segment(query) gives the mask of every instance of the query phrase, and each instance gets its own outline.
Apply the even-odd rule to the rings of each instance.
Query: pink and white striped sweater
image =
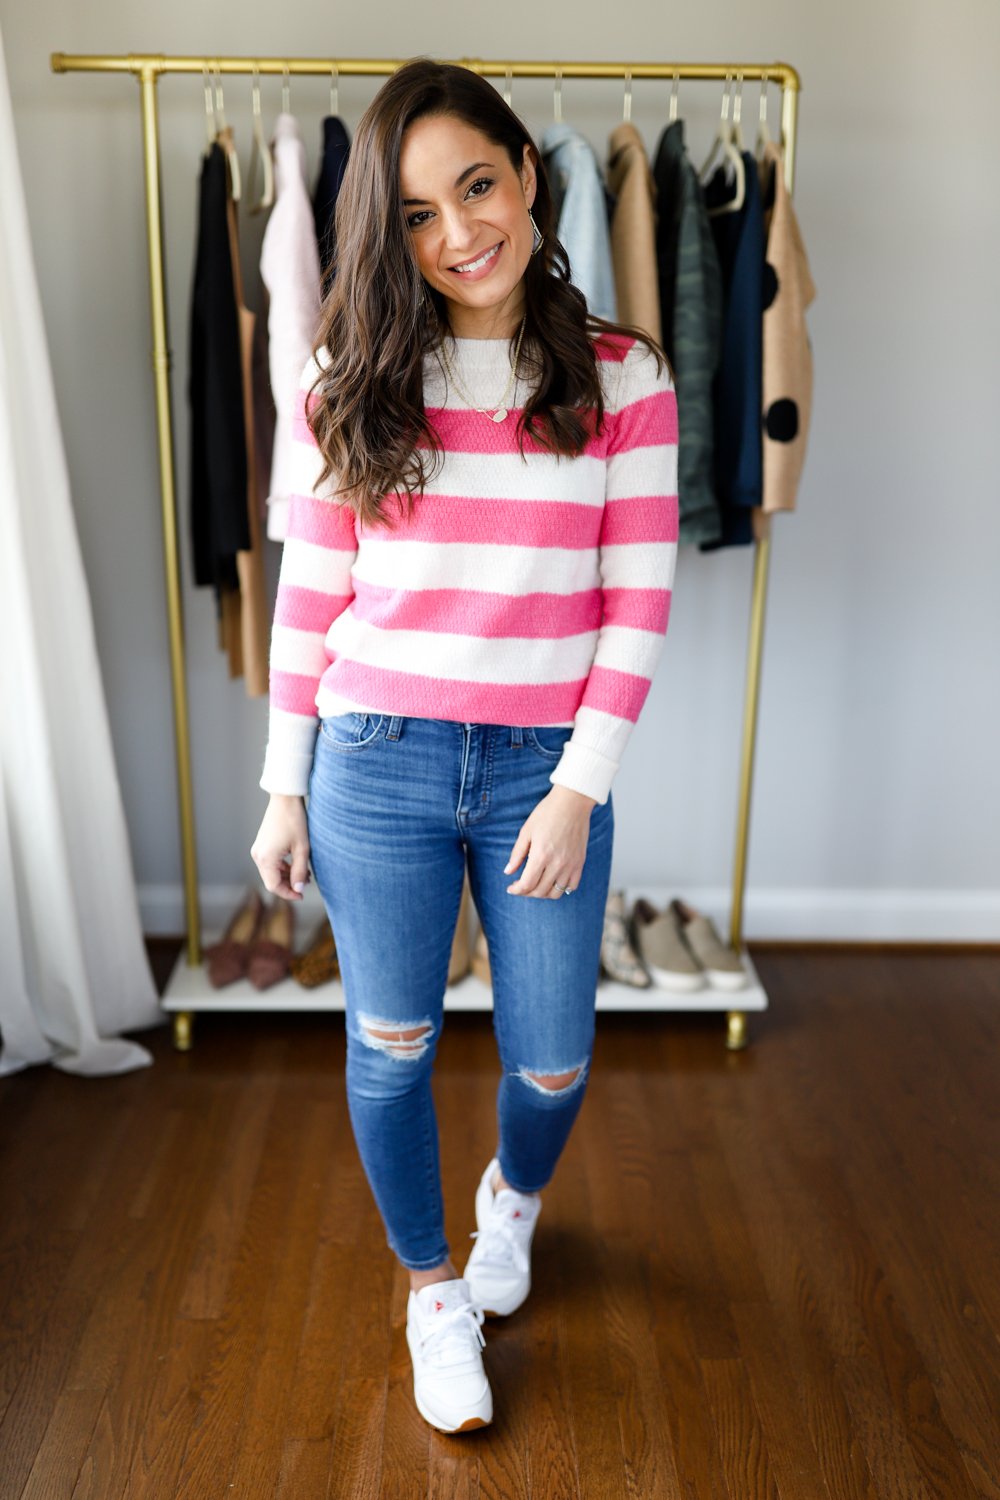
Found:
[[[317,373],[312,362],[303,377],[296,423],[295,475],[272,634],[270,734],[261,786],[269,792],[306,793],[319,718],[355,710],[471,722],[574,727],[550,780],[605,802],[661,651],[667,624],[678,533],[676,401],[670,379],[641,345],[616,337],[597,343],[607,404],[603,430],[578,458],[557,457],[528,442],[523,460],[516,441],[516,415],[527,393],[519,381],[506,422],[497,424],[464,406],[433,355],[425,362],[424,405],[444,448],[437,472],[407,518],[397,518],[393,529],[361,527],[352,509],[331,501],[332,481],[316,485],[322,461],[305,417],[306,396]],[[462,386],[485,404],[499,398],[511,370],[506,340],[457,340],[453,363]]]

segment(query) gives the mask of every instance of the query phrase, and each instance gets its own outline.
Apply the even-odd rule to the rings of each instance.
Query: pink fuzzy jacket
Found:
[[[444,451],[425,492],[392,528],[360,526],[353,511],[332,499],[332,481],[317,485],[321,459],[306,418],[306,399],[317,372],[312,363],[303,376],[295,427],[295,476],[272,635],[270,735],[261,787],[270,792],[306,794],[319,718],[352,711],[519,725],[573,725],[573,733],[550,779],[604,803],[648,690],[666,632],[678,534],[676,401],[669,376],[640,345],[617,337],[597,344],[607,403],[603,429],[577,458],[556,457],[529,441],[520,455],[515,418],[526,391],[518,382],[507,421],[497,424],[463,404],[433,355],[424,364],[424,406]],[[511,370],[506,340],[457,340],[453,360],[460,383],[485,406],[498,399]]]

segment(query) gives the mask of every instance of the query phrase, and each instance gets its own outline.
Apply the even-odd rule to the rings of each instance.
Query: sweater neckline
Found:
[[[491,344],[510,343],[511,339],[509,337],[505,339],[500,337],[494,338],[474,338],[463,336],[449,335],[454,343],[463,345],[468,344],[474,345]]]
[[[480,374],[488,378],[499,377],[502,385],[510,373],[512,349],[509,339],[454,339],[449,336],[448,356],[461,379],[465,371],[467,375]],[[445,374],[442,352],[439,348],[430,355],[432,367],[437,367]],[[493,394],[499,395],[499,390]]]
[[[474,356],[481,353],[486,354],[501,350],[510,353],[512,341],[508,338],[486,339],[458,338],[448,335],[448,341],[460,355]]]
[[[456,375],[468,394],[480,401],[484,410],[490,409],[490,403],[498,403],[502,393],[507,389],[506,406],[508,410],[520,409],[526,400],[529,389],[521,372],[511,386],[507,386],[511,371],[512,348],[508,339],[454,339],[449,335],[448,356]],[[425,390],[433,406],[441,403],[464,409],[469,403],[449,379],[440,347],[427,356],[425,364]]]

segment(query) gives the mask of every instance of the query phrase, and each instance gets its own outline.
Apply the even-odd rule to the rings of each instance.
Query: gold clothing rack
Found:
[[[389,76],[404,64],[404,59],[275,58],[166,56],[161,54],[79,55],[51,54],[53,72],[112,72],[132,74],[141,85],[148,248],[163,533],[187,934],[187,962],[194,968],[201,962],[201,937],[178,542],[166,312],[160,173],[157,83],[163,74],[227,74],[299,76]],[[655,80],[757,80],[782,86],[781,131],[786,188],[791,196],[794,180],[799,75],[789,64],[717,64],[497,61],[462,59],[459,64],[484,77],[523,78]],[[756,541],[746,681],[730,935],[734,950],[741,950],[750,811],[770,545],[767,517],[763,536]],[[746,1013],[734,1009],[728,1013],[727,1045],[734,1051],[746,1045]]]

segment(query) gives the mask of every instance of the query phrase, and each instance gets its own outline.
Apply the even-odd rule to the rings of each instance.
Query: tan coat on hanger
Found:
[[[804,312],[816,295],[799,229],[786,188],[780,148],[772,141],[765,147],[761,165],[762,192],[767,192],[774,174],[774,202],[767,234],[763,328],[763,513],[795,510],[798,485],[804,462],[811,411],[813,364]]]
[[[238,655],[248,697],[268,694],[270,620],[266,594],[261,529],[256,476],[256,446],[254,434],[253,354],[255,315],[244,304],[239,244],[237,209],[230,192],[227,205],[231,257],[240,331],[248,482],[247,502],[251,550],[236,553],[240,589],[237,607],[229,595],[224,602],[223,617],[225,645],[230,657],[230,676],[240,675],[234,668]],[[219,140],[227,154],[232,142],[231,131],[220,132]],[[238,607],[239,651],[236,645]]]
[[[661,344],[662,336],[655,239],[656,228],[655,187],[640,134],[633,124],[624,121],[611,134],[609,144],[608,186],[617,199],[610,232],[618,317],[621,323],[641,330]]]

